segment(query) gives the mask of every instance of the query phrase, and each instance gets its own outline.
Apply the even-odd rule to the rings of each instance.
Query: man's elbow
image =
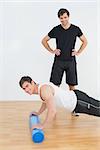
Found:
[[[86,38],[85,43],[86,47],[88,43],[87,39]]]
[[[44,37],[41,42],[44,46],[45,41]]]
[[[47,37],[44,37],[41,42],[44,46],[48,41],[46,38]]]
[[[88,43],[87,40],[84,40],[82,43],[82,44],[84,47],[85,48],[86,47]]]

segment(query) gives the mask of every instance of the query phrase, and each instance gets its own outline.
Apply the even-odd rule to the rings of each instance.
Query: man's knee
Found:
[[[75,90],[75,86],[71,85],[69,85],[69,90]]]

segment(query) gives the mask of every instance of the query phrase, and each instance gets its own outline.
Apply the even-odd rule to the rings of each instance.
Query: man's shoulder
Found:
[[[75,29],[78,29],[80,27],[77,25],[71,24],[71,27]]]
[[[56,30],[61,28],[61,25],[60,24],[56,26],[52,29],[55,29]]]
[[[38,86],[42,89],[44,89],[48,87],[52,87],[54,84],[51,82],[46,82],[41,84]]]

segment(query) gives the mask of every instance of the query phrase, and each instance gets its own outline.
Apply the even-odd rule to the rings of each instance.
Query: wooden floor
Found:
[[[78,117],[74,117],[69,114],[64,110],[59,110],[57,114],[57,116],[52,126],[50,126],[44,130],[45,132],[45,140],[44,142],[40,144],[36,144],[32,142],[29,127],[29,115],[32,110],[36,110],[40,105],[40,102],[0,102],[0,150],[57,150],[99,150],[100,148],[100,118],[92,116],[84,115],[83,114]],[[44,118],[45,114],[41,115],[42,121]]]

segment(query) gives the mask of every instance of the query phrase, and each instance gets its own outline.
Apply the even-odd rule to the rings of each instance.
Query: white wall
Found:
[[[36,82],[45,82],[49,81],[50,74],[53,61],[53,55],[48,52],[44,48],[41,43],[41,39],[55,26],[59,24],[59,20],[57,17],[57,13],[60,8],[67,8],[70,12],[71,15],[70,22],[80,27],[84,33],[88,40],[88,45],[85,51],[77,58],[78,68],[79,83],[78,88],[86,92],[90,95],[96,98],[100,97],[100,78],[99,80],[100,72],[99,68],[100,64],[100,60],[99,58],[100,54],[99,50],[100,46],[98,44],[99,38],[98,31],[99,31],[97,23],[99,23],[98,19],[99,17],[97,11],[97,3],[95,0],[91,0],[80,2],[79,0],[75,1],[53,1],[49,2],[38,1],[36,2],[20,0],[22,1],[13,1],[10,0],[0,3],[0,27],[1,31],[0,36],[0,66],[1,70],[0,75],[0,100],[27,100],[38,99],[37,97],[29,96],[21,90],[18,84],[20,78],[24,75],[28,75],[32,77]],[[81,41],[77,40],[76,49],[78,49]],[[54,49],[55,46],[55,40],[50,41]],[[65,87],[65,80],[63,77],[63,87]]]

